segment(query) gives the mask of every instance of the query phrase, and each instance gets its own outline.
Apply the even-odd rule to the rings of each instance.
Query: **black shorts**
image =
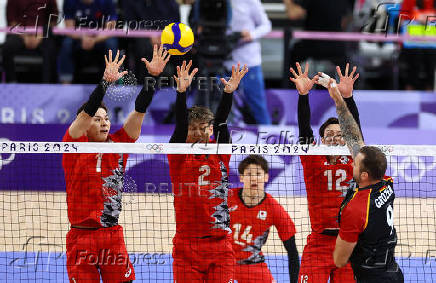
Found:
[[[356,276],[356,282],[359,283],[404,283],[404,277],[402,272],[400,268],[395,272],[389,271],[381,272],[378,274],[372,274],[368,276]]]

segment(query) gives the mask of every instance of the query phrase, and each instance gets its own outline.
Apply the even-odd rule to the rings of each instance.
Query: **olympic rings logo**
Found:
[[[163,150],[163,144],[147,144],[146,147],[147,150],[155,152],[162,152]]]

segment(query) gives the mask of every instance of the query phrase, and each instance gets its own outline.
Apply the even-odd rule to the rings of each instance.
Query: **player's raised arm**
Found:
[[[227,124],[227,120],[231,110],[233,99],[233,93],[238,87],[242,78],[248,73],[248,68],[246,64],[241,70],[239,62],[237,66],[232,66],[232,77],[227,82],[223,77],[221,80],[224,85],[224,89],[223,94],[215,115],[214,126],[214,135],[217,143],[231,143],[230,138],[231,139]]]
[[[111,50],[109,50],[108,58],[105,54],[106,67],[102,81],[100,82],[90,96],[84,107],[83,111],[79,113],[69,128],[69,132],[70,136],[74,139],[78,138],[82,136],[87,132],[91,125],[93,117],[99,108],[102,102],[107,89],[109,85],[124,76],[128,72],[119,72],[119,67],[124,63],[125,55],[119,60],[119,50],[114,58]]]
[[[187,138],[188,132],[188,112],[186,102],[186,92],[187,88],[191,85],[193,79],[198,70],[197,68],[193,69],[191,73],[189,73],[192,66],[192,59],[187,65],[185,60],[181,66],[177,66],[177,76],[174,76],[177,86],[176,111],[176,125],[173,134],[170,139],[170,143],[185,143]]]
[[[349,63],[347,63],[344,74],[342,72],[339,66],[336,67],[337,72],[340,79],[338,86],[338,88],[347,105],[347,106],[359,127],[360,131],[361,129],[359,114],[357,106],[353,98],[354,83],[359,77],[359,73],[355,74],[357,69],[356,65],[353,67],[352,72],[348,75],[349,69]]]
[[[298,62],[296,64],[298,75],[292,67],[289,69],[294,77],[290,77],[290,80],[294,83],[299,94],[298,109],[298,115],[299,135],[300,143],[305,144],[311,144],[314,138],[313,131],[310,124],[311,112],[310,113],[309,97],[308,95],[318,77],[317,75],[312,79],[308,78],[309,66],[307,62],[304,70],[306,71],[302,72],[302,68]]]
[[[358,125],[349,110],[342,96],[334,79],[330,79],[330,81],[328,84],[328,90],[330,95],[336,104],[336,108],[339,121],[343,137],[345,140],[348,147],[353,158],[357,155],[361,147],[365,146],[364,145],[363,139]]]
[[[147,109],[151,103],[155,92],[155,81],[153,84],[149,84],[149,82],[146,78],[144,85],[136,99],[135,104],[135,110],[131,112],[125,122],[123,127],[127,134],[133,139],[138,139],[140,135],[142,123]],[[162,44],[158,50],[158,45],[155,45],[151,62],[148,61],[144,58],[141,59],[145,64],[148,71],[155,79],[162,73],[171,56],[168,51],[164,49]]]

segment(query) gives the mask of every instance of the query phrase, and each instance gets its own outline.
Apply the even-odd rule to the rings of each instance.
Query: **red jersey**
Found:
[[[62,163],[65,175],[68,212],[68,217],[71,225],[77,225],[91,227],[110,227],[118,225],[118,218],[122,208],[121,202],[123,189],[124,172],[128,156],[127,154],[85,154],[65,153],[63,157]],[[108,136],[108,141],[113,142],[125,142],[132,143],[136,141],[129,137],[123,128],[113,134]],[[88,142],[86,135],[76,139],[71,138],[68,129],[63,138],[63,142]]]
[[[270,226],[275,226],[278,231],[279,236],[282,241],[288,240],[296,234],[295,226],[289,215],[284,209],[270,194],[266,193],[264,198],[258,205],[251,207],[246,206],[242,200],[242,188],[230,190],[229,199],[229,207],[231,219],[231,224],[233,235],[233,249],[235,252],[236,259],[239,264],[247,264],[260,263],[265,261],[264,256],[261,250],[262,246],[266,243],[270,230]]]
[[[190,155],[168,155],[169,168],[174,197],[174,203],[176,222],[176,236],[184,238],[195,237],[216,236],[220,237],[228,234],[232,231],[229,227],[229,215],[227,202],[229,185],[228,181],[229,163],[231,155]]]
[[[304,178],[306,186],[309,213],[312,231],[320,233],[325,229],[338,229],[337,216],[339,210],[349,183],[353,176],[353,161],[350,157],[344,156],[338,157],[337,161],[335,165],[330,164],[326,156],[300,156],[304,172]]]

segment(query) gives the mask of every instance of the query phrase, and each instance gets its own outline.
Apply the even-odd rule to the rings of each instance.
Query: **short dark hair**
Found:
[[[214,116],[214,115],[210,109],[206,107],[200,106],[194,106],[188,109],[188,122],[190,123],[193,121],[204,123],[206,123],[213,124]]]
[[[339,122],[338,118],[334,117],[330,117],[322,124],[319,130],[319,133],[320,137],[324,137],[324,134],[325,130],[329,125],[334,124],[339,124]]]
[[[87,103],[88,102],[86,102],[82,104],[78,110],[77,109],[76,115],[78,115],[84,110]],[[99,107],[99,108],[103,108],[106,112],[107,113],[108,113],[108,109],[104,102],[102,101]]]
[[[269,166],[267,161],[266,160],[266,159],[259,155],[250,155],[247,157],[242,161],[240,163],[238,167],[238,171],[240,175],[243,175],[245,170],[249,165],[253,164],[258,165],[262,168],[265,173],[268,173],[269,171]]]
[[[384,178],[387,168],[387,161],[386,156],[379,148],[372,146],[365,146],[360,149],[359,153],[364,155],[360,165],[360,172],[367,172],[371,180],[381,180]]]

